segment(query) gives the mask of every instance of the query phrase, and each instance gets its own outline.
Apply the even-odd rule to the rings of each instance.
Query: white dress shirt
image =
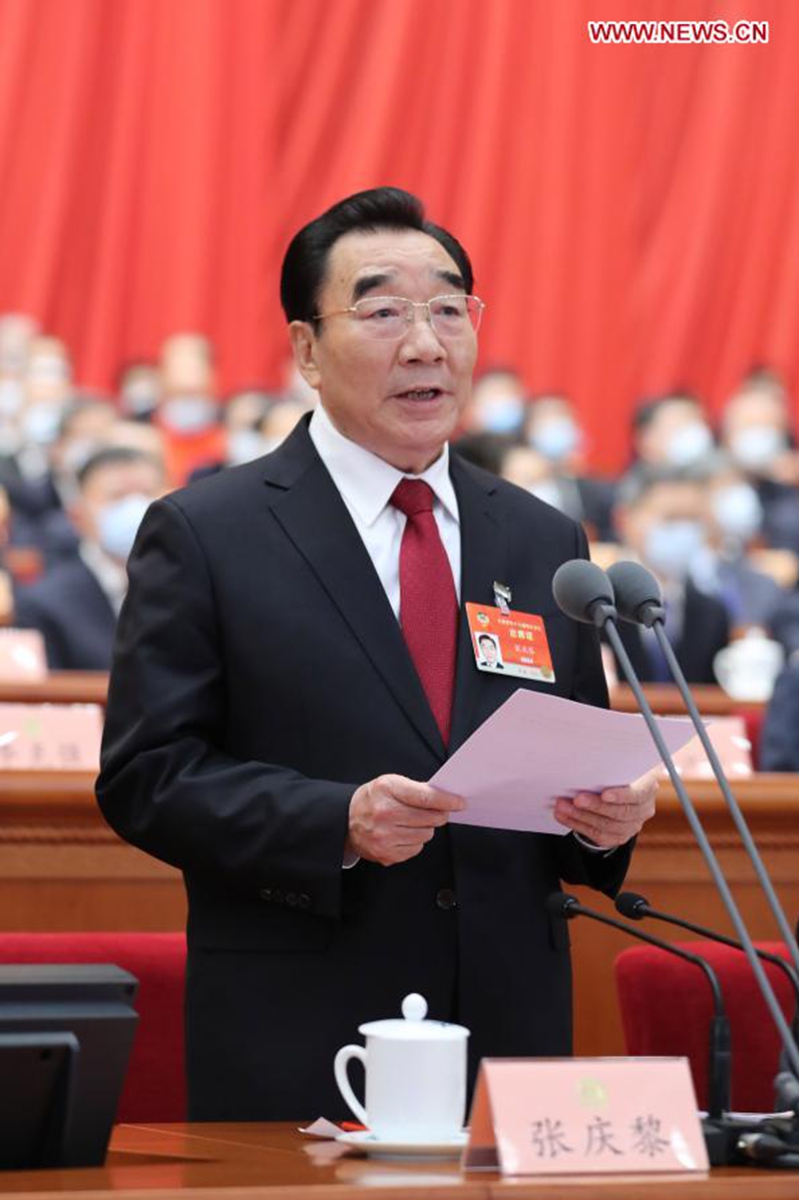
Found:
[[[406,477],[426,481],[434,493],[433,512],[452,571],[457,598],[460,603],[461,549],[458,503],[449,473],[449,449],[446,444],[434,463],[418,476],[407,475],[339,432],[321,405],[314,410],[309,427],[310,437],[340,494],[364,543],[397,619],[400,611],[399,557],[401,541],[407,518],[389,502],[398,482]]]

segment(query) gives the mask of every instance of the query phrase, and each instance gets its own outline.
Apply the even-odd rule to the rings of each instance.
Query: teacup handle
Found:
[[[334,1062],[334,1071],[336,1082],[343,1097],[354,1114],[364,1126],[368,1126],[368,1121],[365,1109],[353,1093],[349,1080],[347,1071],[349,1061],[353,1058],[358,1058],[363,1064],[366,1070],[366,1049],[357,1045],[348,1045],[343,1047],[337,1052]]]

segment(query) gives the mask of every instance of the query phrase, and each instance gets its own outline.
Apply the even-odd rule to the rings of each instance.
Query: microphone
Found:
[[[561,565],[553,581],[553,591],[556,601],[568,615],[586,623],[593,623],[604,630],[633,692],[642,715],[671,781],[680,804],[737,934],[741,941],[764,1000],[781,1037],[791,1068],[799,1078],[799,1051],[769,981],[764,972],[747,929],[712,846],[665,743],[649,703],[616,628],[615,592],[610,580],[603,584],[601,578],[604,574],[598,566],[582,558]],[[555,581],[560,580],[556,591]]]
[[[722,766],[698,711],[684,675],[665,632],[663,606],[660,586],[654,575],[638,562],[619,562],[610,567],[608,574],[612,582],[618,615],[626,621],[652,628],[682,697],[722,793],[746,852],[755,870],[758,880],[793,961],[794,971],[799,975],[799,948],[741,809],[731,790]]]
[[[560,609],[573,619],[583,623],[594,624],[601,628],[608,620],[615,620],[616,614],[613,588],[605,572],[595,564],[586,559],[577,559],[563,563],[554,574],[552,585],[553,595]]]
[[[703,958],[595,910],[583,906],[575,896],[562,892],[554,892],[547,898],[546,907],[550,917],[569,920],[579,916],[584,916],[621,931],[636,939],[658,948],[698,967],[705,974],[713,995],[714,1015],[710,1025],[709,1038],[708,1109],[709,1118],[719,1120],[730,1108],[730,1086],[731,1056],[729,1023],[724,1005],[722,992],[716,972]]]
[[[644,896],[633,892],[622,892],[615,898],[615,906],[618,912],[629,919],[639,921],[649,917],[686,930],[712,941],[744,953],[744,947],[739,941],[688,920],[664,913],[653,908]],[[769,962],[778,967],[787,977],[793,990],[795,1006],[791,1027],[795,1042],[799,1040],[799,979],[791,965],[778,955],[755,946],[755,952],[760,960]],[[785,1080],[795,1078],[786,1070],[785,1053],[783,1049],[780,1060],[781,1073],[775,1079],[777,1094],[776,1108],[793,1108],[799,1101],[799,1080],[795,1080],[796,1096],[790,1101],[784,1096]]]
[[[647,917],[684,929],[699,936],[742,952],[745,948],[739,941],[690,921],[653,908],[645,897],[637,893],[626,891],[619,894],[615,900],[615,907],[621,915],[631,920],[640,921]],[[793,1027],[795,1036],[799,1035],[799,979],[791,965],[777,954],[755,947],[755,951],[759,959],[769,962],[778,967],[788,978],[793,990],[796,1006]]]

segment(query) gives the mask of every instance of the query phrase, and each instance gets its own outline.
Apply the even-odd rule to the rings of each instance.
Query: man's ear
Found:
[[[320,373],[317,361],[317,339],[309,322],[296,320],[290,323],[289,328],[290,337],[296,363],[300,372],[307,383],[314,389],[318,389],[320,380]]]

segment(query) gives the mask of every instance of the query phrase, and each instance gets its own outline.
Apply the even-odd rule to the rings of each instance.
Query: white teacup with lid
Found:
[[[469,1030],[462,1026],[425,1019],[428,1004],[420,994],[409,994],[402,1002],[403,1019],[390,1019],[370,1022],[359,1026],[359,1032],[366,1036],[366,1047],[346,1045],[337,1052],[334,1063],[336,1082],[350,1109],[375,1137],[386,1142],[425,1144],[452,1141],[462,1132],[465,1115],[466,1089],[466,1049]],[[365,1065],[365,1108],[354,1095],[347,1074],[348,1063],[353,1058],[359,1058]]]

